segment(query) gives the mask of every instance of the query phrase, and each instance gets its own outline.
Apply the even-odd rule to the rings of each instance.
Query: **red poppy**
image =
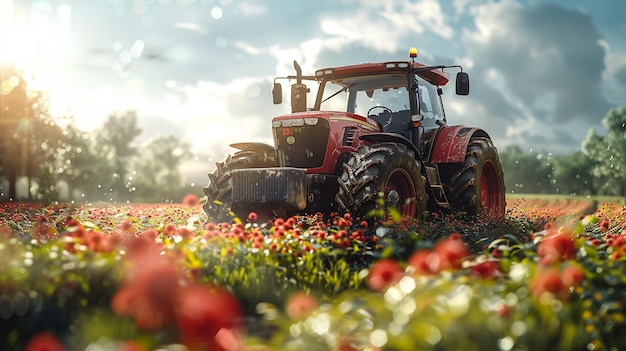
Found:
[[[437,273],[439,268],[439,260],[431,251],[427,250],[418,250],[411,255],[407,262],[412,268],[412,273],[415,275],[427,275]]]
[[[250,212],[248,215],[248,220],[251,222],[256,222],[258,220],[258,216],[256,212]]]
[[[547,234],[539,243],[537,251],[541,259],[540,264],[544,265],[559,262],[562,260],[575,258],[576,252],[573,236],[568,231],[555,231]]]
[[[493,278],[498,276],[502,273],[502,269],[499,261],[484,261],[471,265],[469,268],[469,273],[484,278]]]
[[[583,280],[585,276],[583,271],[581,267],[577,265],[570,265],[563,269],[561,273],[562,280],[565,285],[570,286],[576,286],[580,284]]]
[[[243,313],[237,300],[226,290],[219,287],[207,285],[193,285],[184,288],[180,293],[177,300],[176,317],[183,344],[191,350],[196,351],[202,350],[223,351],[237,350],[240,345],[240,335],[243,331],[242,317]]]
[[[318,307],[318,303],[316,299],[309,295],[302,292],[300,292],[293,295],[288,301],[286,305],[286,312],[287,316],[293,320],[302,320],[306,318]]]
[[[110,241],[108,236],[103,233],[90,231],[86,231],[83,240],[83,244],[87,246],[91,250],[95,252],[109,252],[113,250],[113,247]]]
[[[41,243],[45,243],[50,241],[55,237],[56,233],[56,231],[53,226],[49,224],[44,222],[39,222],[36,226],[34,230],[34,237],[37,241]]]
[[[114,295],[111,304],[113,311],[119,315],[132,317],[136,325],[141,329],[151,331],[156,330],[173,321],[174,317],[174,303],[178,291],[180,278],[178,270],[169,261],[159,257],[158,259],[145,255],[146,260],[140,261],[142,265],[135,264],[128,273],[126,279],[127,283]]]
[[[538,298],[542,297],[544,294],[548,293],[558,299],[564,299],[567,295],[569,291],[568,287],[562,281],[558,270],[554,269],[548,269],[539,271],[538,271],[530,282],[530,287],[533,297]]]
[[[384,291],[391,285],[401,280],[404,275],[404,270],[397,262],[391,259],[382,259],[375,262],[370,268],[366,281],[367,285],[373,290],[380,291]]]
[[[438,242],[433,249],[433,252],[436,253],[439,258],[440,269],[458,269],[462,267],[462,262],[463,258],[469,255],[469,251],[464,243],[458,238],[449,238]]]
[[[133,225],[132,221],[130,219],[126,219],[118,225],[118,230],[123,233],[132,233]]]
[[[48,332],[43,332],[36,335],[30,340],[25,349],[25,351],[63,351],[66,349],[61,342],[52,334]]]
[[[190,207],[198,206],[200,203],[198,196],[194,194],[188,194],[184,196],[182,200],[182,204],[186,206],[192,206]]]

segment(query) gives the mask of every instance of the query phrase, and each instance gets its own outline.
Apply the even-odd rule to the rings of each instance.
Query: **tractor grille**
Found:
[[[281,127],[273,128],[273,132],[277,147],[281,166],[301,168],[312,168],[321,167],[324,161],[329,135],[329,125],[327,120],[323,119],[319,119],[316,125],[307,125],[295,127]]]
[[[356,127],[349,127],[344,129],[344,134],[342,142],[343,147],[344,146],[351,146],[354,142],[356,135]]]
[[[248,206],[301,210],[306,207],[306,171],[301,169],[289,168],[253,168],[249,169],[232,170],[232,202]]]

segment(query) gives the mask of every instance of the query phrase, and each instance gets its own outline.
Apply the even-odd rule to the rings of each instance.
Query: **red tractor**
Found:
[[[417,51],[412,47],[409,61],[370,63],[321,69],[312,76],[303,76],[299,65],[294,61],[295,75],[275,78],[272,94],[275,105],[282,103],[282,88],[277,79],[296,80],[291,86],[291,113],[272,118],[273,146],[260,143],[237,143],[230,146],[240,150],[217,164],[204,191],[208,199],[203,208],[210,219],[217,222],[230,221],[233,217],[246,218],[251,211],[266,218],[319,213],[348,212],[357,217],[365,218],[376,210],[394,207],[401,215],[422,218],[426,212],[460,212],[497,221],[505,214],[505,195],[503,174],[498,154],[489,135],[483,129],[458,125],[448,126],[441,99],[442,89],[449,79],[443,68],[460,68],[456,76],[456,93],[464,96],[469,94],[469,77],[460,66],[429,66],[416,62]],[[306,95],[316,88],[315,104],[308,108]],[[303,81],[318,83],[309,87]]]

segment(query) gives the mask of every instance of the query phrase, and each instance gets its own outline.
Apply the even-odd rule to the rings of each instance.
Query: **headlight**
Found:
[[[281,120],[283,128],[284,127],[288,127],[303,126],[304,124],[304,119],[300,118],[296,119]]]

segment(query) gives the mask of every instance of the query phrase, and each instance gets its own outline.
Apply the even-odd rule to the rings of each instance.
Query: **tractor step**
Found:
[[[425,165],[426,174],[429,184],[429,186],[434,196],[434,199],[437,205],[442,208],[450,208],[450,205],[445,193],[440,177],[437,165],[436,164],[432,165]]]

